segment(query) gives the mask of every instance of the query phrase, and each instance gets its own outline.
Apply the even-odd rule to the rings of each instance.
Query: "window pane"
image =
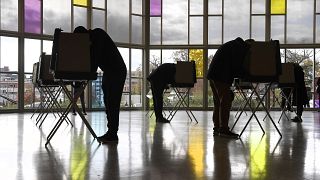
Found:
[[[159,17],[150,17],[150,44],[160,44],[161,42],[161,38],[160,40],[161,34],[161,18]]]
[[[0,101],[0,109],[17,109],[18,107],[18,74],[12,74],[0,73],[0,88],[1,92]]]
[[[203,13],[203,0],[190,0],[190,14],[193,15],[202,15]]]
[[[50,54],[51,56],[52,52],[52,41],[43,40],[43,47],[42,52],[45,52],[46,54]]]
[[[40,98],[40,94],[37,88],[34,88],[34,86],[32,82],[32,74],[25,74],[24,85],[24,108],[27,109],[33,109],[37,108],[40,104],[41,100]]]
[[[163,0],[163,44],[187,44],[188,42],[188,0],[174,0],[176,1],[168,0]]]
[[[137,14],[142,14],[142,0],[132,0],[132,13]]]
[[[192,107],[203,107],[203,79],[197,79],[197,84],[196,82],[193,88],[191,88],[189,96],[189,106]]]
[[[103,10],[99,10],[93,9],[92,14],[93,12],[92,17],[93,21],[92,22],[92,27],[94,28],[98,28],[105,29],[105,11]]]
[[[314,11],[313,13],[314,5],[314,0],[302,0],[304,1],[298,0],[300,1],[288,1],[287,6],[287,43],[312,43],[313,41],[313,19]]]
[[[129,63],[129,48],[118,48],[119,51],[126,65],[127,71],[127,77],[128,79],[130,74],[129,73],[130,68]]]
[[[17,72],[18,70],[18,38],[6,37],[1,37],[0,46],[1,48],[1,52],[0,56],[1,56],[0,60],[0,64],[1,72]]]
[[[108,33],[112,38],[115,42],[120,42],[129,43],[129,0],[120,0],[122,1],[116,0],[108,0],[107,3],[108,12],[107,15],[108,20],[107,21],[107,29]]]
[[[225,0],[225,2],[224,6],[225,10],[224,15],[225,13],[224,20],[224,42],[225,42],[229,41],[238,37],[243,37],[241,38],[246,39],[250,36],[249,35],[250,5],[250,0]]]
[[[1,24],[0,29],[5,30],[14,31],[18,31],[18,0],[2,0],[0,1],[1,5],[0,7],[1,17]]]
[[[80,7],[74,6],[73,5],[74,11],[74,24],[73,31],[76,27],[80,26],[84,26],[83,27],[87,28],[87,8]]]
[[[320,13],[320,0],[316,0],[316,13]]]
[[[94,7],[101,8],[105,9],[105,0],[92,0],[92,6]]]
[[[210,85],[209,80],[208,82],[208,107],[213,107],[213,95]],[[212,59],[215,54],[217,50],[218,49],[208,49],[208,67],[207,65],[208,69],[210,64],[212,60]]]
[[[41,54],[41,47],[40,40],[30,39],[25,39],[24,56],[25,63],[24,64],[24,72],[32,73],[33,69],[33,65],[35,62],[39,62],[39,58]]]
[[[320,15],[317,15],[316,18],[316,43],[320,43]]]
[[[265,14],[266,2],[266,0],[253,0],[252,3],[252,13],[255,14]]]
[[[73,4],[76,5],[87,6],[87,0],[73,0]]]
[[[142,65],[143,53],[142,55],[143,51],[140,49],[131,49],[131,77],[142,77]]]
[[[38,0],[25,0],[25,17],[24,15],[25,21],[25,32],[33,33],[37,33],[40,34],[41,30],[41,19],[40,21],[41,15],[41,2]]]
[[[142,107],[142,81],[141,79],[133,78],[131,80],[131,103],[132,107]]]
[[[208,22],[208,43],[211,44],[222,44],[222,17],[218,16],[211,16],[213,17],[209,17]]]
[[[161,4],[162,0],[150,0],[150,15],[152,16],[161,15]]]
[[[252,16],[252,33],[251,38],[259,41],[264,41],[265,39],[265,16]]]
[[[103,108],[104,106],[103,96],[102,85],[102,73],[98,73],[97,79],[92,81],[92,93],[91,97],[92,103],[92,108]]]
[[[190,17],[190,33],[189,31],[190,37],[190,44],[203,44],[203,18],[202,16],[200,17]]]
[[[271,0],[271,14],[285,14],[285,12],[286,0]]]
[[[150,50],[149,66],[149,73],[150,73],[158,67],[161,63],[161,50]]]
[[[187,61],[188,57],[188,51],[185,49],[182,49],[178,50],[162,50],[162,64],[165,63],[176,63],[178,61]]]
[[[56,0],[54,1],[44,1],[43,4],[43,33],[46,34],[53,35],[55,27],[56,28],[60,28],[66,32],[70,32],[71,30],[71,5],[70,1],[60,0]]]
[[[130,93],[123,93],[122,96],[121,100],[120,107],[130,107],[130,101],[129,97],[130,97],[129,95]],[[125,86],[126,87],[130,88],[129,87],[129,81],[127,80],[126,79]],[[128,91],[126,92],[129,92],[130,89],[128,89]]]
[[[222,15],[222,0],[209,0],[208,3],[208,10],[209,14]]]
[[[284,43],[284,16],[271,16],[271,39],[278,40],[281,42],[279,43]]]
[[[196,77],[199,78],[203,77],[204,76],[203,71],[203,50],[201,49],[190,49],[189,54],[189,61],[194,60],[196,65]]]
[[[132,43],[137,44],[142,44],[142,17],[140,16],[132,16]]]

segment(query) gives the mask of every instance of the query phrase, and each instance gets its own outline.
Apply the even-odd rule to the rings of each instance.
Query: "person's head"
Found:
[[[79,26],[74,29],[74,33],[87,33],[88,31],[85,27],[81,26]]]
[[[254,39],[247,39],[244,41],[248,44],[249,44],[255,41]]]

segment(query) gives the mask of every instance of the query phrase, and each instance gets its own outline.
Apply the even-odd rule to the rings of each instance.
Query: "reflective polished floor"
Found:
[[[145,111],[121,111],[120,116],[119,143],[111,145],[101,145],[95,140],[82,122],[79,116],[70,115],[70,119],[74,124],[74,128],[64,123],[53,138],[48,146],[45,146],[47,136],[56,121],[54,115],[50,115],[39,129],[35,124],[35,119],[30,119],[32,113],[20,114],[0,114],[0,180],[23,179],[31,180],[90,179],[108,179],[112,180],[123,179],[163,180],[214,179],[224,180],[231,179],[268,179],[277,180],[288,179],[292,180],[311,179],[320,179],[320,117],[318,112],[304,112],[302,124],[293,123],[284,118],[277,124],[281,112],[271,112],[271,115],[282,134],[282,139],[269,119],[263,120],[265,114],[260,111],[257,115],[265,131],[264,135],[257,122],[253,119],[239,140],[233,140],[221,137],[212,137],[212,111],[194,111],[199,123],[189,122],[188,117],[184,111],[178,112],[170,124],[156,124],[154,117],[149,118]],[[104,112],[90,112],[86,115],[97,135],[102,135],[106,130],[106,120]],[[250,114],[242,116],[234,131],[240,133]],[[235,112],[231,112],[231,125],[233,124]]]

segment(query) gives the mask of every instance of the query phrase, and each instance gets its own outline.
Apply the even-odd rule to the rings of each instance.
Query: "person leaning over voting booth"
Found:
[[[89,33],[91,42],[91,54],[92,68],[96,71],[98,67],[103,71],[102,84],[102,88],[104,95],[104,99],[105,109],[107,117],[108,123],[107,122],[108,131],[102,136],[98,137],[98,140],[103,143],[114,142],[118,142],[118,138],[117,131],[118,133],[119,123],[120,103],[127,72],[127,69],[123,59],[117,47],[111,38],[103,29],[97,28],[92,30],[88,30],[80,25],[79,27],[75,28],[74,33]]]
[[[249,49],[249,43],[254,40],[247,40],[246,41],[239,37],[220,46],[216,52],[211,62],[207,75],[213,93],[214,109],[213,120],[214,126],[213,131],[213,135],[217,135],[234,138],[238,138],[239,135],[230,131],[228,125],[231,106],[234,96],[234,95],[230,88],[232,84],[235,77],[241,77],[243,73],[242,66],[245,56]]]
[[[166,63],[162,64],[153,71],[146,79],[150,82],[151,86],[153,101],[154,110],[156,118],[156,122],[161,123],[170,123],[170,121],[163,117],[162,111],[163,109],[163,93],[166,88],[168,84],[172,84],[175,82],[176,64],[172,63]]]

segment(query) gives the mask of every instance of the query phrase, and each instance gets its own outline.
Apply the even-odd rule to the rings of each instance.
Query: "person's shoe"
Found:
[[[169,123],[171,122],[167,119],[163,117],[161,118],[157,118],[156,121],[158,123]]]
[[[104,134],[104,135],[97,138],[99,142],[104,143],[102,144],[107,143],[118,143],[119,140],[117,134],[107,132],[107,133]]]
[[[295,116],[297,117],[295,117],[292,119],[291,120],[292,122],[301,123],[302,121],[301,117]]]
[[[219,136],[220,134],[220,130],[219,129],[221,128],[215,127],[213,129],[213,136]]]
[[[73,115],[77,115],[74,111],[73,114]]]
[[[233,132],[228,129],[230,128],[220,128],[219,133],[219,134],[221,137],[225,137],[237,139],[239,138],[239,135],[235,133],[233,133]]]
[[[87,115],[87,113],[85,112],[82,113],[85,115]]]
[[[293,110],[290,106],[287,110],[291,112],[293,112]]]

